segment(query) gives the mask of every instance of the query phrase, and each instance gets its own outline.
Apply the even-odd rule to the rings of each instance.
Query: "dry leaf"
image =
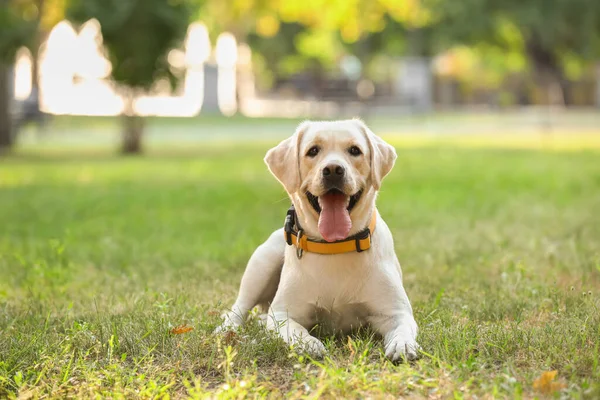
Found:
[[[233,345],[237,343],[238,341],[238,336],[235,332],[231,331],[229,331],[225,334],[224,339],[224,341],[226,345]]]
[[[556,382],[555,379],[557,375],[557,371],[556,370],[552,371],[543,372],[539,378],[534,381],[533,386],[534,389],[544,394],[551,394],[557,391],[559,391],[565,388],[566,384],[560,382]]]
[[[220,315],[219,311],[213,310],[210,311],[209,310],[207,314],[210,316],[216,316]]]
[[[171,329],[170,333],[174,335],[177,335],[187,333],[193,330],[195,328],[185,325],[181,325]]]

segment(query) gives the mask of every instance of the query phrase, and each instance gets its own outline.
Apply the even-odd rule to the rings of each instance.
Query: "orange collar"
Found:
[[[377,215],[374,210],[369,226],[362,231],[346,239],[334,242],[318,241],[309,239],[304,233],[298,222],[294,206],[292,205],[288,211],[286,216],[284,228],[284,236],[288,245],[292,246],[296,246],[298,258],[301,258],[304,251],[320,254],[338,254],[356,251],[357,252],[365,251],[371,247],[371,236],[374,231],[376,225]]]

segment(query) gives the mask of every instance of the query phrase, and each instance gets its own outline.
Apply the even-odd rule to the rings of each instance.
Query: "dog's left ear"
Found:
[[[372,184],[375,190],[379,190],[383,179],[391,170],[393,168],[397,155],[393,146],[392,146],[376,135],[368,128],[364,122],[358,119],[352,120],[357,124],[365,136],[370,147],[371,159],[371,178]]]
[[[299,126],[294,134],[289,138],[284,140],[278,145],[267,152],[264,160],[271,172],[290,194],[295,193],[299,188],[301,182],[300,173],[300,169],[298,151],[299,143],[304,132],[308,126],[308,122],[304,122]]]

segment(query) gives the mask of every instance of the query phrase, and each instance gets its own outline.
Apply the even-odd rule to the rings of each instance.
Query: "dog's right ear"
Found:
[[[366,136],[371,152],[371,181],[375,190],[379,190],[383,179],[391,170],[393,168],[397,155],[393,146],[392,146],[376,135],[367,127],[365,123],[358,119],[353,119],[353,122],[357,124]]]
[[[264,159],[270,171],[284,187],[289,194],[295,193],[299,188],[301,183],[299,159],[299,146],[301,138],[310,123],[308,121],[299,125],[295,133],[290,138],[286,139],[276,146],[268,151]]]

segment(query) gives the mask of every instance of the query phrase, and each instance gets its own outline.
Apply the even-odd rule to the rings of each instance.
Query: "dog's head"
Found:
[[[305,122],[300,125],[292,137],[285,140],[266,154],[265,161],[273,175],[282,183],[295,206],[301,224],[307,235],[319,237],[331,242],[344,239],[362,230],[367,226],[374,208],[375,197],[383,179],[393,167],[396,157],[394,148],[375,135],[361,120],[354,120],[323,122]]]

